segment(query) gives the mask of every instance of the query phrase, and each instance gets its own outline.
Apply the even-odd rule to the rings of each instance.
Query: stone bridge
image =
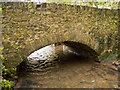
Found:
[[[69,45],[75,49],[79,51],[81,48],[85,48],[81,50],[86,50],[89,52],[95,52],[99,60],[112,60],[117,58],[118,56],[118,42],[119,38],[118,31],[119,19],[118,10],[100,9],[91,7],[75,5],[59,4],[51,3],[42,4],[38,7],[37,7],[32,3],[3,3],[2,22],[2,29],[3,27],[2,35],[3,47],[4,45],[3,55],[4,55],[7,68],[14,68],[29,55],[36,50],[43,47],[51,44],[58,43],[68,42]]]

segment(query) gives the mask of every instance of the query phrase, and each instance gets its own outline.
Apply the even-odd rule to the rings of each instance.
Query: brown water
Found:
[[[77,58],[73,57],[75,58],[69,58],[66,60],[62,62],[57,63],[55,67],[54,65],[54,68],[48,71],[46,67],[46,71],[42,72],[20,72],[19,74],[19,78],[17,83],[15,87],[16,88],[117,88],[118,86],[118,80],[117,82],[118,77],[118,73],[115,67],[110,64],[104,64],[98,63],[91,59],[85,59]]]

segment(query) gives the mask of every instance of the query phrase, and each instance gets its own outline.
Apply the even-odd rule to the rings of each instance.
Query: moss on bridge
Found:
[[[85,44],[86,45],[97,52],[99,56],[98,55],[99,60],[112,60],[117,58],[118,54],[118,19],[119,21],[118,14],[118,10],[100,9],[84,6],[80,6],[60,4],[47,4],[36,9],[35,5],[31,3],[4,3],[3,8],[2,22],[2,26],[3,30],[2,35],[3,46],[4,46],[3,54],[6,60],[6,67],[9,68],[16,69],[16,66],[31,53],[36,50],[45,46],[55,43],[67,41],[72,41]]]

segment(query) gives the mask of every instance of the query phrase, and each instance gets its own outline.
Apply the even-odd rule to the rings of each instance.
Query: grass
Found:
[[[2,12],[2,8],[0,8],[0,14]]]

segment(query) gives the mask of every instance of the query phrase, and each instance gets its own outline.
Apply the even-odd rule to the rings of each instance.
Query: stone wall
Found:
[[[4,46],[3,54],[6,60],[6,64],[7,68],[14,68],[31,53],[38,49],[51,44],[58,43],[66,41],[69,41],[81,43],[86,45],[97,52],[99,56],[98,55],[99,60],[112,60],[117,58],[118,56],[118,39],[119,35],[118,34],[118,23],[119,19],[118,16],[118,10],[100,9],[84,6],[67,5],[63,4],[57,4],[53,3],[44,5],[45,6],[39,5],[41,6],[37,7],[32,3],[4,3],[3,8],[2,22],[2,26],[3,30],[2,35],[3,46]]]

